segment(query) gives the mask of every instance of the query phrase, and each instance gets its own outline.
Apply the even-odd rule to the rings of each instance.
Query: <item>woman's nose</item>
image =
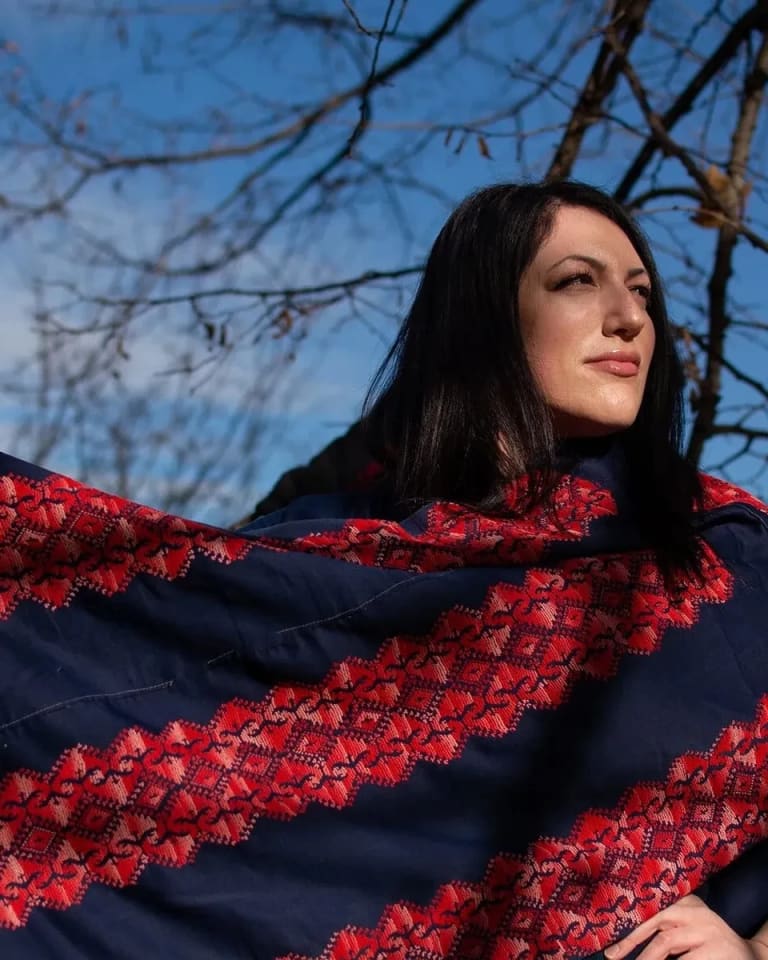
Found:
[[[620,288],[611,290],[609,294],[604,317],[604,332],[608,335],[620,335],[627,339],[632,339],[640,333],[646,323],[651,322],[641,298],[637,292],[629,289],[622,284]]]

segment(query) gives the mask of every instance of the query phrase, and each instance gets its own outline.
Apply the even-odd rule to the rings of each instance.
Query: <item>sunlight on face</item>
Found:
[[[591,209],[561,205],[556,214],[552,230],[523,276],[518,294],[522,332],[529,363],[553,415],[556,433],[561,437],[584,437],[605,435],[631,426],[639,411],[655,344],[654,326],[647,311],[650,279],[631,241],[617,224]]]

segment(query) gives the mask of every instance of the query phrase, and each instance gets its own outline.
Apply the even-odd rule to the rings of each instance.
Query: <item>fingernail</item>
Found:
[[[612,960],[619,955],[620,951],[617,946],[608,946],[604,951],[605,956],[608,960]]]

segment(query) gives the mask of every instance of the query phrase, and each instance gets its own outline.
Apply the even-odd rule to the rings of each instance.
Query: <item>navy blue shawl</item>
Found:
[[[514,517],[520,485],[509,489],[509,515],[490,518],[441,501],[400,519],[367,498],[313,497],[238,535],[169,516],[3,456],[0,472],[0,957],[16,958],[322,958],[329,960],[580,958],[600,950],[644,919],[695,889],[743,935],[768,918],[768,654],[768,542],[765,507],[744,492],[707,477],[699,519],[704,558],[702,579],[666,586],[607,457],[584,461],[558,485],[554,506]]]

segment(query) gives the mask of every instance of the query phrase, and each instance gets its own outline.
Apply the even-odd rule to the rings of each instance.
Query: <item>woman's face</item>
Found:
[[[650,279],[632,243],[618,225],[590,208],[561,206],[556,214],[552,230],[523,275],[519,293],[521,327],[529,364],[553,414],[556,433],[562,437],[599,436],[624,429],[632,425],[639,411],[655,343],[654,325],[647,311]]]

